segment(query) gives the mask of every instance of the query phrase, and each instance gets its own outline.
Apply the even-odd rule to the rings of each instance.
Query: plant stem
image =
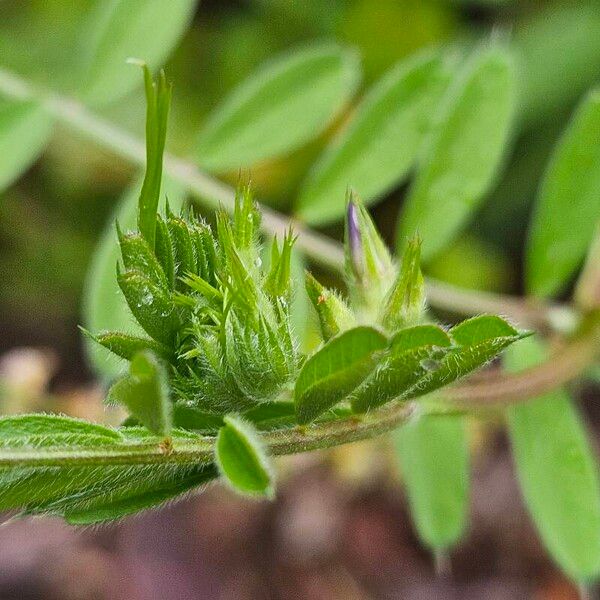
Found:
[[[144,167],[146,158],[144,142],[96,115],[76,100],[40,89],[10,71],[0,68],[0,94],[19,100],[33,100],[39,102],[49,114],[71,129],[134,164]],[[456,314],[469,315],[488,312],[506,315],[522,325],[536,328],[547,327],[553,328],[556,314],[573,314],[571,307],[561,306],[551,306],[540,302],[534,303],[515,297],[461,289],[429,278],[427,285],[428,298],[431,305]],[[297,246],[312,260],[323,267],[339,272],[343,270],[344,256],[341,244],[262,204],[262,228],[265,234],[282,236],[291,224],[298,235]],[[235,191],[229,186],[201,171],[193,163],[166,153],[164,157],[164,173],[183,185],[206,208],[212,209],[222,206],[231,212],[234,205]]]
[[[492,382],[471,384],[453,387],[443,392],[450,406],[473,408],[492,405],[503,406],[525,401],[568,382],[574,373],[580,372],[594,359],[599,331],[596,326],[585,335],[564,346],[560,351],[560,360],[554,358],[540,366],[512,375],[495,376]],[[91,449],[39,448],[0,449],[0,468],[7,467],[98,466],[134,464],[206,464],[212,461],[215,438],[198,436],[197,440],[181,442],[173,439],[172,448],[168,453],[160,444],[141,444],[110,448],[100,447]],[[393,402],[363,415],[359,415],[312,425],[272,431],[263,434],[262,438],[272,455],[286,455],[326,448],[372,438],[395,429],[423,410],[424,406],[415,401],[401,403]]]

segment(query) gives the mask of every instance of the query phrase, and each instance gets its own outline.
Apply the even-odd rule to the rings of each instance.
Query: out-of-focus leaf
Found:
[[[83,524],[111,520],[163,503],[215,477],[214,467],[194,461],[171,464],[141,463],[135,455],[140,444],[144,450],[161,443],[162,439],[152,436],[146,429],[134,428],[113,429],[66,417],[47,415],[26,415],[0,419],[0,510],[19,510],[32,514],[43,513],[59,515],[74,523]],[[172,435],[175,445],[198,438],[186,432],[174,430]],[[105,464],[105,457],[119,455],[119,463]]]
[[[219,172],[250,166],[259,161],[286,153],[311,139],[327,125],[353,94],[359,81],[360,72],[356,53],[332,44],[300,49],[276,58],[264,66],[234,90],[210,117],[201,133],[198,145],[198,160],[203,168]]]
[[[303,424],[308,423],[335,405],[346,396],[374,369],[381,352],[387,345],[387,339],[382,333],[371,327],[360,326],[346,331],[330,340],[305,362],[297,379],[295,389],[295,400],[297,420]]]
[[[416,386],[406,394],[406,398],[419,396],[447,385],[483,366],[498,355],[504,349],[515,342],[529,335],[529,332],[520,332],[500,317],[489,315],[482,315],[467,320],[455,326],[449,330],[450,336],[457,345],[456,349],[449,353],[436,365],[431,365],[430,372],[418,382]]]
[[[115,223],[117,219],[123,231],[136,228],[137,206],[141,183],[137,182],[124,195],[110,219],[98,242],[90,265],[84,290],[83,315],[85,326],[94,334],[110,331],[120,331],[139,336],[144,334],[135,321],[119,288],[114,268],[121,257]],[[123,372],[126,366],[124,361],[118,359],[95,342],[87,343],[88,355],[96,371],[106,379],[114,378]],[[182,188],[167,178],[163,178],[162,195],[168,197],[171,207],[178,210],[184,203],[185,193]]]
[[[167,4],[162,0],[102,0],[97,2],[95,9],[90,16],[90,22],[82,37],[84,72],[80,88],[83,99],[95,105],[101,105],[118,99],[134,89],[139,84],[139,73],[125,62],[131,57],[143,59],[153,71],[164,62],[187,28],[197,4],[196,0],[170,0]]]
[[[599,82],[600,62],[600,7],[596,1],[588,2],[548,4],[544,9],[534,12],[532,18],[525,20],[516,27],[513,42],[521,74],[522,90],[519,94],[521,119],[531,126],[555,117],[568,108],[591,86]]]
[[[348,125],[333,141],[316,164],[305,183],[299,197],[296,207],[298,215],[306,222],[324,224],[344,215],[346,190],[350,186],[358,192],[365,204],[373,203],[406,176],[413,165],[423,141],[431,126],[437,105],[449,81],[453,64],[439,53],[426,52],[401,62],[377,83],[366,96]]]
[[[397,398],[417,384],[431,369],[439,367],[439,362],[450,350],[453,343],[447,332],[435,325],[421,325],[400,330],[391,340],[389,352],[376,368],[350,396],[353,412],[362,413]]]
[[[6,188],[24,172],[36,159],[43,150],[51,135],[53,122],[51,117],[39,106],[35,103],[0,100],[0,191]]]
[[[456,543],[464,532],[467,522],[469,486],[469,452],[464,418],[459,416],[441,415],[424,415],[398,429],[394,434],[394,440],[408,496],[412,518],[419,536],[426,545],[435,550],[447,549]]]
[[[163,366],[152,352],[148,350],[143,350],[135,355],[131,361],[129,375],[115,383],[111,388],[108,395],[109,400],[121,404],[127,408],[131,415],[147,428],[152,433],[162,436],[168,436],[172,428],[172,405],[170,400],[167,374]]]
[[[550,162],[540,189],[529,233],[527,252],[527,286],[530,293],[543,297],[550,296],[562,290],[582,261],[600,219],[600,91],[596,90],[586,96],[577,110],[556,148]]]
[[[457,235],[481,202],[498,172],[506,147],[511,127],[515,105],[515,87],[513,62],[510,53],[501,45],[491,44],[472,56],[446,94],[439,121],[427,143],[423,161],[408,197],[398,227],[398,248],[404,248],[407,239],[417,232],[423,238],[423,259],[428,260],[438,253]]]
[[[229,415],[224,418],[224,426],[220,429],[217,437],[215,455],[220,472],[234,489],[244,494],[272,497],[274,493],[273,482],[273,470],[268,457],[263,447],[258,434],[250,423],[234,415]]]
[[[576,581],[583,582],[595,579],[600,575],[600,486],[597,463],[591,448],[580,416],[567,394],[561,390],[554,390],[527,403],[512,406],[507,410],[509,432],[520,484],[527,506],[545,545],[554,559],[567,574]],[[516,372],[543,362],[546,354],[542,346],[532,338],[510,348],[505,361],[509,370]]]

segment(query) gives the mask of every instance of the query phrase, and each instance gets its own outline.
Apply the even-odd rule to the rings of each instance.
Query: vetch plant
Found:
[[[129,372],[110,387],[108,401],[122,404],[131,415],[121,428],[112,429],[60,416],[28,415],[1,419],[2,443],[1,508],[22,510],[24,514],[55,513],[74,523],[92,523],[113,519],[159,504],[196,488],[219,474],[235,489],[245,494],[274,495],[272,456],[331,446],[380,434],[393,428],[419,408],[419,397],[449,384],[489,362],[503,349],[526,335],[498,316],[477,316],[449,329],[428,321],[425,311],[424,284],[419,265],[420,241],[412,239],[399,267],[388,251],[365,208],[352,193],[348,199],[345,242],[348,300],[322,286],[308,273],[306,284],[321,325],[323,344],[308,357],[302,355],[291,321],[293,232],[271,242],[269,268],[263,267],[259,231],[260,213],[247,185],[238,191],[233,217],[220,210],[213,228],[187,208],[175,215],[167,204],[163,215],[158,210],[170,88],[162,74],[154,84],[146,67],[147,121],[147,168],[138,203],[137,230],[124,231],[117,225],[121,256],[116,275],[123,296],[145,336],[116,331],[89,333],[97,343],[130,362]]]
[[[287,217],[257,204],[248,185],[235,192],[212,175],[288,153],[329,127],[356,91],[361,72],[354,52],[330,43],[291,52],[265,65],[221,103],[200,133],[193,163],[164,153],[170,89],[162,74],[156,83],[144,72],[148,105],[146,145],[87,109],[119,97],[134,85],[122,58],[142,54],[157,63],[180,34],[194,2],[181,0],[163,29],[160,2],[146,2],[143,32],[137,27],[140,17],[125,1],[104,4],[88,57],[89,69],[79,88],[80,101],[38,88],[17,74],[0,69],[0,91],[9,99],[0,109],[0,148],[13,149],[15,139],[24,141],[19,152],[2,152],[0,185],[8,185],[43,149],[55,119],[146,170],[140,193],[137,184],[125,197],[93,260],[87,293],[85,323],[95,347],[90,357],[101,375],[114,381],[107,399],[123,406],[131,416],[116,429],[52,414],[0,418],[0,508],[26,514],[54,514],[78,525],[108,521],[169,502],[220,477],[237,491],[254,496],[276,496],[273,457],[334,446],[391,432],[419,538],[440,557],[461,539],[468,523],[469,473],[468,416],[491,413],[504,417],[525,502],[548,551],[565,573],[583,586],[600,576],[600,488],[596,463],[583,422],[563,385],[590,372],[598,355],[598,216],[600,212],[600,104],[596,90],[585,95],[555,149],[541,183],[527,239],[525,299],[461,289],[421,276],[421,257],[426,264],[449,247],[485,200],[501,167],[515,128],[541,99],[522,95],[515,53],[509,41],[485,41],[466,57],[461,50],[431,49],[396,65],[360,101],[309,172],[295,200],[293,230]],[[391,255],[365,208],[415,174],[397,224],[397,258]],[[347,293],[325,287],[308,271],[300,282],[304,258],[340,274]],[[320,345],[306,354],[302,336],[308,301],[320,327]],[[344,245],[306,227],[345,219]],[[588,254],[570,304],[556,304],[551,297],[566,290]],[[455,382],[495,360],[505,350],[502,367],[461,383]],[[203,209],[218,209],[210,224],[185,203],[189,191]],[[449,328],[436,321],[436,310],[470,317]],[[161,29],[156,45],[146,30]],[[540,333],[524,341],[526,327]],[[119,360],[108,364],[106,349]]]

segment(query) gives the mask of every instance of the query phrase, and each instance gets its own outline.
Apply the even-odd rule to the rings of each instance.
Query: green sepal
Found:
[[[227,364],[240,390],[249,398],[256,403],[272,400],[286,383],[295,375],[295,356],[289,356],[282,344],[283,336],[277,334],[264,318],[259,318],[258,326],[256,330],[250,327],[239,318],[234,310],[230,310],[227,316],[225,324],[225,345]]]
[[[371,217],[354,192],[350,191],[345,223],[345,272],[351,298],[356,304],[359,309],[369,312],[376,313],[388,287],[388,281],[395,271],[390,254]]]
[[[255,249],[257,242],[257,236],[261,220],[261,216],[254,198],[249,184],[238,186],[236,193],[234,210],[232,227],[233,231],[233,238],[236,248],[243,251],[249,249]]]
[[[173,246],[166,222],[157,214],[156,225],[156,230],[155,253],[157,259],[161,266],[166,278],[169,289],[173,290],[175,286],[175,259]]]
[[[396,281],[388,293],[381,321],[386,330],[393,331],[416,324],[421,320],[425,307],[425,296],[424,281],[420,266],[421,239],[413,238],[408,244],[404,252],[400,272]]]
[[[197,406],[200,410],[221,415],[230,412],[242,412],[253,407],[256,403],[245,395],[239,388],[231,372],[227,367],[220,332],[210,332],[195,338],[195,347],[181,357],[185,360],[189,359],[194,361],[190,366],[189,371],[176,374],[171,381],[179,397]]]
[[[165,290],[157,285],[140,272],[134,271],[128,271],[121,273],[117,272],[117,280],[131,311],[138,322],[146,332],[156,340],[170,347],[174,344],[177,332],[181,325],[180,318],[170,294]]]
[[[126,271],[138,271],[142,273],[160,287],[168,287],[167,279],[165,272],[145,239],[138,233],[123,233],[118,224],[116,225],[123,263]]]
[[[135,354],[143,350],[149,350],[161,357],[169,361],[173,360],[173,353],[169,348],[150,338],[144,338],[119,332],[106,332],[96,335],[94,335],[82,328],[80,328],[84,334],[112,352],[116,355],[127,360],[131,360]]]
[[[360,384],[375,367],[387,345],[387,338],[379,331],[371,327],[360,326],[344,332],[330,340],[304,363],[296,382],[294,394],[297,420],[299,424],[307,424],[342,400]]]
[[[251,424],[237,415],[226,415],[224,419],[224,425],[219,431],[216,442],[215,455],[217,465],[222,476],[234,490],[244,495],[274,497],[274,472],[271,462],[261,441],[258,433]]]
[[[194,244],[190,230],[187,224],[183,219],[170,214],[167,219],[167,226],[172,242],[174,253],[176,278],[175,287],[179,289],[184,286],[179,282],[180,278],[189,274],[196,274],[197,267]]]
[[[269,272],[266,277],[264,287],[266,292],[273,297],[290,297],[292,284],[291,279],[291,256],[295,238],[291,230],[289,230],[284,237],[281,250],[279,249],[276,237],[273,239]]]
[[[356,325],[356,319],[354,315],[343,299],[335,292],[324,287],[314,278],[310,272],[305,271],[305,285],[308,296],[318,316],[322,336],[324,341],[326,341],[344,331]]]
[[[402,330],[392,337],[388,351],[377,367],[350,396],[352,410],[356,413],[363,413],[402,396],[426,376],[432,368],[437,368],[440,360],[452,350],[453,343],[447,332],[435,325],[420,325]]]
[[[192,239],[194,245],[197,263],[197,274],[213,286],[217,284],[216,274],[219,268],[217,257],[217,251],[215,245],[215,239],[209,226],[201,220],[190,224]]]
[[[168,378],[165,368],[151,351],[145,350],[136,354],[131,361],[129,375],[115,383],[109,391],[108,396],[109,401],[121,404],[152,433],[162,436],[168,436],[172,428],[172,407],[170,398]]]

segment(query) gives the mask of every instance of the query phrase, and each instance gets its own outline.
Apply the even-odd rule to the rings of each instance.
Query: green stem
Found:
[[[488,408],[492,406],[504,406],[526,401],[547,391],[565,384],[576,374],[585,369],[595,359],[599,333],[598,327],[592,327],[585,334],[565,345],[559,352],[560,361],[556,356],[542,365],[516,374],[504,374],[490,378],[487,382],[468,383],[445,390],[444,395],[448,405],[439,407],[440,413],[445,413],[449,407]],[[0,467],[104,466],[126,464],[205,464],[212,461],[215,438],[198,436],[197,440],[181,442],[174,439],[168,451],[160,444],[140,444],[107,449],[100,447],[92,449],[38,448],[0,449]],[[364,415],[354,416],[308,426],[276,430],[261,435],[272,456],[286,455],[328,448],[375,437],[395,429],[426,408],[417,402],[393,402]]]
[[[144,166],[146,157],[143,141],[96,115],[76,100],[40,89],[10,71],[0,68],[0,94],[19,100],[33,100],[39,102],[49,114],[68,127],[133,164]],[[537,328],[554,328],[557,316],[573,316],[573,310],[566,306],[551,306],[540,302],[534,303],[515,297],[461,289],[429,278],[427,285],[428,300],[432,306],[458,314],[469,315],[483,313],[499,313],[510,317],[522,325]],[[298,235],[297,245],[311,260],[324,267],[340,273],[344,267],[343,245],[264,205],[260,208],[262,212],[262,229],[266,234],[283,236],[291,224]],[[193,163],[166,153],[164,157],[164,171],[169,177],[183,185],[205,208],[212,209],[222,206],[231,212],[234,205],[235,191],[229,186],[201,171]]]

